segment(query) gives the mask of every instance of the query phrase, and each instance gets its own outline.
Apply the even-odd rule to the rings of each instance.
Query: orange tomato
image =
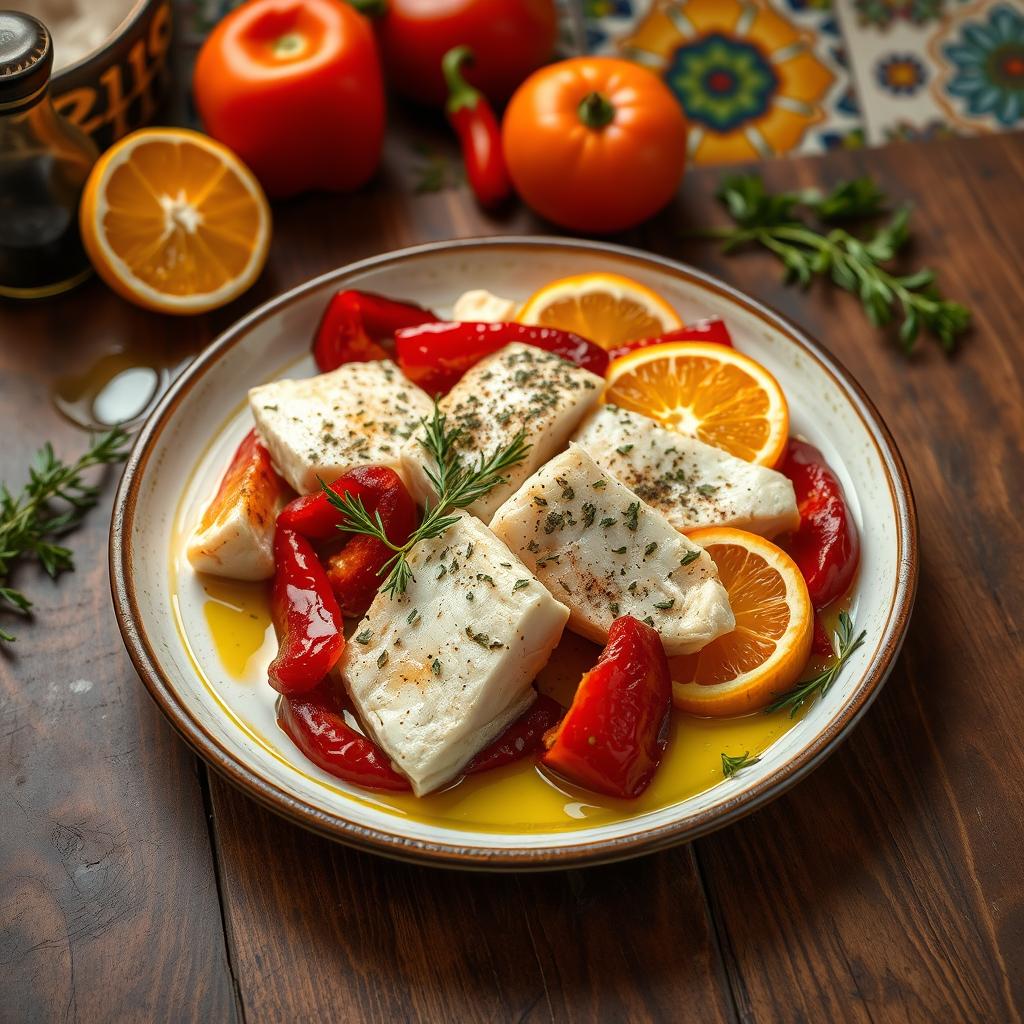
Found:
[[[552,64],[533,73],[512,96],[503,124],[503,146],[510,175],[519,194],[535,211],[564,228],[603,234],[630,227],[653,215],[674,196],[685,166],[687,126],[680,106],[667,86],[652,72],[632,62],[606,57],[580,57]]]

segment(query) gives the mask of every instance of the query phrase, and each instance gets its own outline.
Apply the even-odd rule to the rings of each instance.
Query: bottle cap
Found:
[[[52,70],[53,52],[50,34],[42,22],[30,15],[14,11],[0,10],[0,113],[9,113],[17,109],[32,105],[47,86]]]

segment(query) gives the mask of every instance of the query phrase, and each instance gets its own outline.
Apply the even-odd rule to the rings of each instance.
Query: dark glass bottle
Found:
[[[48,91],[53,62],[52,40],[46,26],[28,14],[0,10],[0,297],[33,298],[56,294],[81,282],[91,272],[78,229],[78,208],[82,190],[99,152],[89,137],[55,112]]]

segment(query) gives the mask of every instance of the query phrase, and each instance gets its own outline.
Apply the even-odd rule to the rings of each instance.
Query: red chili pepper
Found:
[[[437,317],[427,309],[411,303],[400,302],[370,293],[353,290],[343,290],[336,293],[327,305],[314,337],[313,352],[316,363],[321,372],[329,372],[346,363],[393,358],[392,338],[397,329],[436,321]]]
[[[462,73],[463,66],[473,62],[473,51],[467,46],[455,46],[442,57],[442,68],[448,91],[446,114],[460,141],[467,178],[479,203],[485,208],[495,208],[511,195],[511,185],[504,159],[500,128],[491,106],[482,93],[467,82]]]
[[[549,747],[540,762],[575,784],[615,797],[632,798],[639,796],[649,784],[659,764],[667,742],[671,697],[671,676],[659,632],[630,616],[622,616],[612,623],[607,644],[594,668],[583,676],[572,705],[559,726],[545,740]]]
[[[274,543],[275,572],[271,601],[272,616],[279,638],[279,651],[268,670],[270,685],[287,696],[305,693],[319,684],[338,660],[345,646],[341,613],[325,571],[308,540],[293,530],[277,525]]]
[[[543,694],[537,697],[531,707],[505,729],[500,736],[472,759],[464,770],[465,774],[479,773],[507,764],[542,748],[544,734],[556,725],[564,714],[564,710],[558,702]]]
[[[845,593],[853,581],[859,562],[859,536],[840,484],[819,450],[804,441],[790,439],[781,463],[777,468],[792,481],[800,515],[800,525],[792,535],[787,546],[805,578],[814,609],[821,609]]]
[[[344,547],[326,558],[327,577],[344,617],[355,618],[365,613],[380,586],[382,569],[395,553],[379,540],[373,537],[344,535],[337,531],[343,516],[329,501],[325,492],[296,498],[284,508],[278,517],[278,525],[295,531],[310,540],[319,542],[349,536]],[[371,516],[379,516],[388,539],[395,545],[405,544],[417,524],[417,507],[402,480],[390,467],[364,466],[348,471],[328,486],[338,496],[350,495],[360,501]]]
[[[345,722],[343,711],[325,684],[300,697],[287,697],[280,701],[278,708],[278,721],[281,727],[308,759],[326,772],[345,781],[365,788],[392,791],[407,791],[410,787],[407,779],[392,768],[388,758],[373,741],[363,736]]]
[[[446,393],[473,366],[487,356],[514,342],[530,345],[556,354],[580,367],[603,376],[608,364],[608,352],[579,335],[558,329],[512,323],[438,322],[398,330],[395,336],[398,363],[407,377],[430,394]]]
[[[706,318],[654,337],[630,341],[609,351],[609,358],[613,360],[638,349],[663,344],[683,342],[705,342],[722,344],[733,348],[731,336],[724,321],[718,317]]]

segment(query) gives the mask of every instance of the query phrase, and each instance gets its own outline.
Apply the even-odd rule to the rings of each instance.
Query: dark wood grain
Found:
[[[233,1020],[235,1003],[197,765],[148,698],[124,652],[110,605],[105,552],[114,473],[107,473],[104,499],[70,540],[80,568],[57,584],[27,568],[17,578],[37,603],[35,623],[3,622],[18,635],[18,642],[0,653],[0,1019],[16,1021],[138,1021],[162,1019]],[[58,301],[30,307],[0,306],[0,479],[20,487],[32,452],[46,438],[66,457],[75,458],[85,445],[85,435],[58,418],[50,405],[49,382],[89,348],[105,344],[101,332],[126,330],[142,320],[96,283]],[[174,349],[174,327],[148,322],[144,326]]]
[[[780,308],[837,352],[875,399],[909,462],[923,526],[921,592],[906,649],[886,689],[847,744],[798,789],[747,820],[693,846],[620,866],[541,876],[468,876],[389,863],[330,844],[275,818],[218,779],[208,779],[213,842],[206,820],[206,773],[173,737],[133,676],[108,606],[104,540],[108,507],[97,508],[74,541],[80,568],[57,587],[26,574],[40,617],[22,628],[17,655],[0,661],[0,964],[4,969],[0,1018],[32,1019],[355,1020],[1016,1021],[1024,1008],[1024,783],[1021,608],[1024,402],[1020,324],[1024,321],[1024,136],[1005,136],[771,163],[763,171],[775,187],[821,184],[865,169],[915,204],[915,258],[937,267],[948,292],[975,308],[977,329],[952,361],[926,343],[909,363],[864,323],[855,299],[822,288],[803,294],[780,285],[777,264],[758,253],[727,258],[683,233],[717,218],[712,197],[720,172],[694,171],[677,206],[651,224],[617,240],[692,261]],[[55,376],[81,372],[111,343],[142,345],[153,360],[172,367],[256,303],[306,278],[363,255],[436,238],[552,229],[517,209],[498,219],[479,214],[461,189],[416,196],[415,141],[445,149],[432,124],[398,118],[380,179],[358,196],[305,198],[276,207],[272,261],[254,289],[231,306],[201,319],[169,320],[129,308],[95,282],[62,299],[31,307],[0,306],[0,471],[15,481],[33,446],[48,435],[69,455],[83,442],[48,406]]]

